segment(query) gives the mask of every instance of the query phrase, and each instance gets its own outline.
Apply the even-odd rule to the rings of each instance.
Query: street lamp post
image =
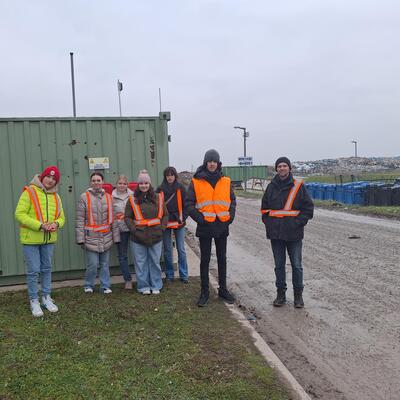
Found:
[[[245,127],[235,126],[234,125],[234,129],[238,129],[243,130],[243,146],[244,144],[243,153],[244,157],[246,157],[246,140],[249,136],[249,132],[248,131],[247,132]],[[244,185],[244,189],[246,192],[247,182],[247,165],[244,165],[244,180],[245,180]]]
[[[355,146],[355,158],[357,158],[357,141],[356,140],[352,140],[351,143],[353,143]]]
[[[235,126],[234,129],[239,129],[243,130],[244,147],[244,157],[246,157],[246,140],[248,136],[249,138],[249,132],[247,132],[245,127]]]

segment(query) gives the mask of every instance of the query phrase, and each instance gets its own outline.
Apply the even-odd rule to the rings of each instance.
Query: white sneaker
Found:
[[[109,288],[107,288],[103,290],[103,293],[106,294],[111,294],[112,292],[113,291]]]
[[[42,296],[42,306],[48,310],[50,312],[54,313],[58,311],[58,307],[55,305],[53,300],[49,295],[45,296]]]
[[[35,300],[30,300],[30,305],[33,317],[41,317],[44,315],[39,303],[38,299],[33,299]]]
[[[156,295],[160,294],[160,290],[154,289],[151,291],[153,292],[151,293]]]
[[[85,287],[84,290],[85,293],[93,293],[93,289],[90,287]]]
[[[148,289],[145,290],[141,293],[144,295],[150,295],[151,293],[152,292]]]

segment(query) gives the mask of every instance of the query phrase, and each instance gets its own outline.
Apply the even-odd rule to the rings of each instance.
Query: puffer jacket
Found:
[[[304,226],[307,224],[308,220],[313,218],[314,205],[310,197],[304,184],[300,188],[293,203],[292,209],[301,211],[297,217],[282,217],[284,218],[271,217],[267,214],[262,214],[262,220],[265,225],[267,238],[288,241],[296,241],[304,238]],[[294,186],[293,177],[291,173],[287,179],[281,181],[278,175],[275,176],[267,187],[263,196],[261,205],[261,209],[265,210],[267,209],[278,210],[283,209],[289,194],[290,189]]]
[[[126,205],[125,214],[125,222],[131,233],[131,240],[142,245],[149,247],[161,241],[163,230],[165,231],[168,220],[168,212],[164,202],[163,212],[163,216],[161,220],[161,225],[147,226],[139,226],[135,225],[135,216],[129,200]],[[146,200],[139,205],[144,219],[149,219],[156,218],[158,214],[158,195],[156,195],[156,204]]]
[[[86,250],[101,253],[110,249],[114,243],[119,243],[120,239],[119,228],[115,222],[112,223],[109,231],[105,233],[91,231],[84,228],[85,225],[88,224],[88,211],[86,194],[82,193],[78,202],[76,213],[76,244],[84,244]],[[90,187],[88,190],[90,194],[92,213],[96,224],[99,225],[107,223],[108,219],[108,208],[104,190],[96,194]]]
[[[57,231],[51,232],[40,231],[41,223],[37,218],[34,208],[27,190],[24,190],[19,199],[15,212],[15,218],[20,224],[20,243],[28,245],[37,245],[55,243],[57,240]],[[42,212],[43,218],[45,222],[54,222],[58,223],[59,228],[62,228],[65,222],[64,213],[60,197],[57,195],[58,185],[49,190],[46,190],[39,178],[39,175],[35,175],[30,184],[32,186],[36,189]],[[55,218],[56,208],[56,202],[54,198],[54,193],[58,196],[60,207],[58,218]]]
[[[235,217],[236,205],[236,198],[231,184],[230,193],[230,200],[231,202],[229,210],[230,216],[230,220],[226,222],[221,222],[218,218],[213,222],[210,223],[205,221],[203,215],[196,207],[196,194],[195,194],[193,182],[191,182],[187,193],[185,205],[188,213],[193,220],[197,223],[196,234],[197,237],[209,237],[216,238],[229,235],[229,226],[233,221]],[[199,179],[206,179],[215,189],[216,182],[211,182],[207,173],[207,168],[205,164],[202,164],[196,171],[194,178]],[[218,178],[223,176],[220,165],[217,171]]]
[[[112,195],[113,201],[114,217],[117,225],[120,232],[129,232],[129,229],[124,220],[124,216],[127,200],[128,202],[129,196],[134,193],[128,188],[126,193],[119,194],[116,189],[113,190]],[[122,219],[118,218],[121,214]]]

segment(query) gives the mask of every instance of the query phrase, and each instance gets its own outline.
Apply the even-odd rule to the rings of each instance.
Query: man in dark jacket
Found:
[[[274,306],[282,306],[286,301],[286,272],[285,268],[287,251],[291,262],[292,270],[292,281],[294,292],[294,307],[299,308],[304,307],[304,302],[302,297],[303,287],[302,246],[302,240],[304,236],[304,227],[313,216],[314,205],[306,189],[301,180],[295,181],[291,172],[291,161],[286,157],[279,157],[275,163],[276,175],[266,189],[262,199],[262,220],[266,227],[267,238],[271,240],[271,245],[274,257],[277,292],[277,296],[273,303]]]
[[[191,218],[197,223],[196,236],[199,237],[201,257],[200,267],[201,285],[201,293],[197,303],[201,307],[206,306],[209,298],[209,265],[211,253],[212,239],[214,238],[217,258],[219,287],[218,293],[219,297],[230,303],[234,303],[234,298],[227,288],[226,283],[226,276],[227,264],[226,260],[227,238],[229,234],[229,226],[235,218],[236,199],[229,178],[223,176],[219,154],[216,150],[212,149],[205,153],[203,164],[197,170],[189,187],[186,199],[186,205],[187,211]]]

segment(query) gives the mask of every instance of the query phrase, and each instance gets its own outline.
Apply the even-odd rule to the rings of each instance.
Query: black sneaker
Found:
[[[188,284],[189,282],[189,280],[187,278],[183,279],[182,278],[180,279],[181,281],[182,282],[185,284]]]
[[[235,299],[233,295],[226,289],[221,289],[221,287],[218,291],[218,296],[227,302],[227,303],[232,304],[235,302]]]
[[[208,291],[204,291],[202,290],[199,298],[197,302],[197,305],[200,307],[205,307],[207,305],[209,298],[209,293]]]

